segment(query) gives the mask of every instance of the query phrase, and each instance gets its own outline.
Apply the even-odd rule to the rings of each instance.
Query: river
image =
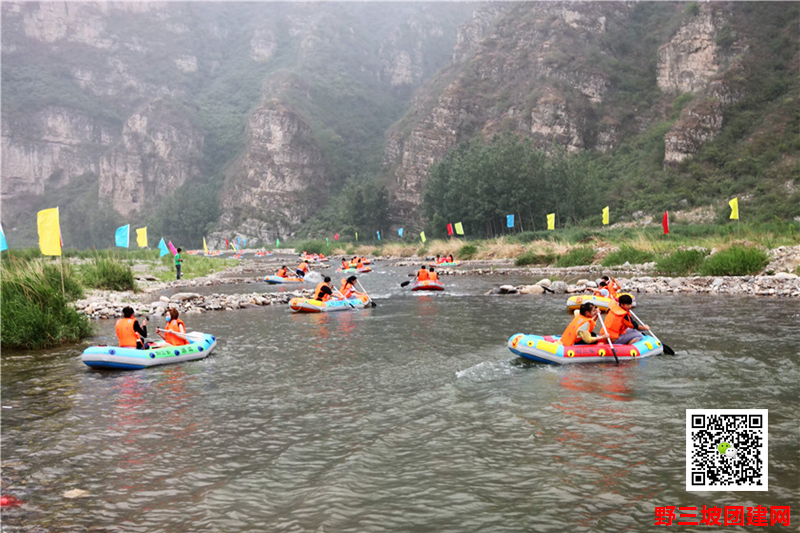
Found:
[[[79,361],[83,345],[38,352],[4,352],[2,359],[2,446],[3,490],[26,503],[3,511],[3,531],[222,532],[409,532],[634,531],[661,530],[653,524],[656,506],[791,506],[800,513],[800,330],[800,304],[797,300],[697,295],[639,295],[637,312],[676,353],[630,363],[560,367],[523,362],[508,351],[506,341],[517,332],[559,334],[569,321],[564,296],[484,296],[492,286],[536,281],[530,277],[445,276],[446,292],[422,295],[399,286],[413,268],[380,267],[360,277],[378,305],[371,309],[319,315],[293,315],[286,305],[184,317],[190,330],[213,332],[220,340],[216,350],[205,360],[138,371],[96,371]],[[769,492],[685,492],[686,408],[769,409]],[[113,321],[104,321],[92,343],[113,343]],[[260,284],[246,284],[241,292],[285,290]],[[72,488],[89,492],[85,498],[64,498]]]

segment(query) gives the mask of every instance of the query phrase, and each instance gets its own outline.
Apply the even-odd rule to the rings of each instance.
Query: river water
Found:
[[[284,305],[187,317],[188,329],[216,333],[220,342],[206,360],[136,371],[97,371],[84,366],[79,357],[84,345],[33,353],[2,353],[2,442],[3,490],[26,503],[3,511],[3,531],[238,532],[408,532],[633,531],[654,530],[656,506],[790,505],[800,513],[800,356],[800,301],[691,295],[638,296],[638,313],[677,353],[626,364],[561,367],[522,362],[506,349],[507,338],[518,332],[559,334],[569,321],[564,296],[484,296],[490,287],[536,281],[532,278],[459,276],[445,278],[445,293],[423,295],[398,286],[413,268],[380,267],[360,278],[377,302],[377,308],[320,315],[296,315]],[[685,409],[769,409],[769,492],[685,492]],[[113,343],[113,322],[105,321],[91,343]],[[227,289],[245,292],[287,289],[250,283]],[[75,488],[89,492],[85,498],[68,499],[63,494]]]

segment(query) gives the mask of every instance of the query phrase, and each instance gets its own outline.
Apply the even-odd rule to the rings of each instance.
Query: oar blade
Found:
[[[408,286],[411,282],[412,281],[405,281],[400,284],[400,287],[404,287]]]
[[[668,355],[675,356],[676,354],[674,350],[669,346],[665,344],[662,342],[663,351]]]

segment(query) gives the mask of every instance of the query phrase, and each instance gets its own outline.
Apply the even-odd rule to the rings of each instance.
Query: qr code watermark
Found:
[[[686,491],[768,491],[768,409],[686,409]]]

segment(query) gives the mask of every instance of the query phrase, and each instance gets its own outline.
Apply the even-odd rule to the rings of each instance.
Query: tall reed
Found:
[[[0,343],[4,348],[39,349],[60,344],[64,342],[75,342],[93,333],[93,329],[85,316],[80,314],[68,304],[68,300],[83,296],[83,290],[69,265],[64,263],[64,289],[62,293],[62,277],[60,265],[47,262],[41,259],[3,262],[0,283],[0,313],[2,317],[2,328],[0,328]]]

